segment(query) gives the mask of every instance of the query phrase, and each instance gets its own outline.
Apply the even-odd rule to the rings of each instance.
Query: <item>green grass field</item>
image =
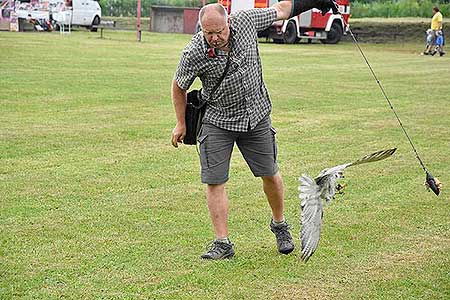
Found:
[[[230,199],[230,236],[237,249],[233,260],[217,262],[201,261],[199,257],[213,237],[199,174],[199,163],[195,147],[185,145],[176,150],[170,144],[170,135],[175,122],[170,93],[171,81],[181,50],[191,37],[185,35],[144,33],[142,43],[135,42],[135,32],[105,31],[106,39],[98,39],[99,34],[80,31],[70,35],[0,32],[1,87],[0,102],[0,299],[450,299],[450,156],[450,57],[419,57],[423,44],[362,45],[373,66],[429,169],[444,183],[444,190],[439,198],[422,187],[424,176],[402,132],[358,52],[350,42],[333,45],[277,45],[263,42],[260,47],[265,80],[273,102],[273,123],[278,131],[279,164],[285,183],[287,220],[292,224],[298,247],[299,221],[298,177],[305,171],[314,176],[323,168],[350,161],[377,150],[398,146],[398,152],[388,160],[349,169],[346,173],[347,190],[326,208],[322,238],[318,250],[306,265],[301,261],[299,248],[289,256],[277,255],[273,233],[269,232],[270,211],[264,196],[260,180],[252,176],[239,152],[234,151],[228,188]]]

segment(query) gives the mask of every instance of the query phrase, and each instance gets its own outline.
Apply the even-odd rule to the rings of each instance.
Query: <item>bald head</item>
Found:
[[[229,40],[230,32],[227,12],[223,6],[219,4],[208,4],[201,9],[199,15],[199,19],[203,34],[208,43],[212,47],[222,49],[226,49]]]
[[[204,22],[208,23],[212,21],[217,22],[224,21],[222,22],[227,22],[227,14],[226,10],[221,4],[215,3],[213,4],[209,4],[202,7],[199,13],[199,17],[200,25],[203,27]]]

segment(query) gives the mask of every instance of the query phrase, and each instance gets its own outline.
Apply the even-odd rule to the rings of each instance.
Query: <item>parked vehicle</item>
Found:
[[[60,25],[81,26],[96,31],[97,29],[95,25],[99,25],[101,20],[101,8],[97,0],[48,0],[47,1],[25,2],[20,3],[16,10],[19,18],[27,18],[30,16],[36,19],[43,19],[53,21],[57,30]]]
[[[276,43],[284,43],[293,44],[303,39],[307,39],[309,43],[313,40],[319,40],[323,43],[328,44],[335,44],[339,42],[344,34],[348,32],[348,20],[350,16],[350,0],[336,0],[339,7],[340,14],[335,15],[330,11],[323,15],[321,11],[316,9],[309,10],[299,15],[283,21],[277,21],[269,28],[258,34],[261,37],[271,38]],[[267,8],[279,1],[277,0],[219,0],[218,3],[222,4],[227,10],[229,14],[233,13],[237,11],[252,8]]]
[[[70,1],[58,1],[60,4],[59,10],[57,5],[55,10],[52,13],[52,17],[56,24],[73,25],[86,27],[92,31],[96,31],[98,29],[94,26],[99,25],[101,20],[101,8],[98,1],[92,0],[74,0]]]

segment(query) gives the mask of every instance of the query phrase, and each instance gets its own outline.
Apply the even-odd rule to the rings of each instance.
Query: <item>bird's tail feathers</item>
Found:
[[[397,149],[398,148],[391,148],[393,149],[389,149],[376,152],[365,156],[350,164],[349,166],[353,166],[365,163],[378,161],[381,160],[385,159],[393,155]]]

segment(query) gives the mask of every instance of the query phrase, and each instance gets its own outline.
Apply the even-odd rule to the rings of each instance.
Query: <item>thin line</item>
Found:
[[[394,114],[399,124],[407,138],[415,154],[415,155],[422,167],[425,172],[429,172],[420,157],[411,139],[403,125],[400,119],[386,93],[380,81],[376,75],[367,58],[362,50],[351,29],[350,28],[349,24],[347,23],[347,27],[349,31],[355,45],[358,49],[365,61],[368,67],[381,90],[382,93],[389,105],[389,106]]]

